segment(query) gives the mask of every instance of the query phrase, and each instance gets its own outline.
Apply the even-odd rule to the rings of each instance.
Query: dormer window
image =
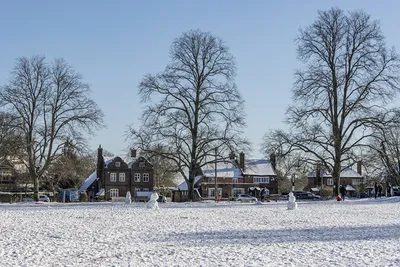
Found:
[[[115,165],[116,167],[120,167],[120,162],[116,162]]]
[[[141,162],[139,162],[139,167],[145,167],[145,162],[143,161]]]

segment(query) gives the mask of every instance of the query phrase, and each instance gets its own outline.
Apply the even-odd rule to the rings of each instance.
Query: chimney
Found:
[[[239,155],[239,166],[242,170],[243,172],[245,169],[245,156],[244,152],[241,152]]]
[[[276,157],[275,153],[271,153],[270,156],[270,161],[272,166],[275,171],[276,169]]]
[[[96,175],[98,180],[97,181],[98,190],[100,190],[100,189],[104,184],[102,180],[103,178],[104,161],[103,156],[103,150],[101,146],[102,145],[99,145],[97,157],[97,166]]]
[[[360,160],[358,161],[357,162],[357,173],[361,175],[362,175],[362,161]]]
[[[131,151],[131,156],[132,158],[136,158],[136,149],[131,148],[133,149],[129,150]]]
[[[97,169],[102,169],[103,156],[102,152],[103,154],[103,150],[101,146],[102,145],[99,145],[97,157]]]

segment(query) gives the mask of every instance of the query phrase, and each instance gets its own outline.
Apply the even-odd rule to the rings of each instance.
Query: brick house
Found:
[[[218,187],[218,195],[223,199],[227,200],[237,196],[239,194],[247,193],[258,197],[262,191],[266,191],[266,194],[278,194],[278,185],[276,179],[275,164],[269,160],[265,159],[255,159],[245,160],[244,152],[240,153],[239,162],[232,160],[225,162],[218,162],[215,167],[215,163],[211,163],[201,168],[203,174],[195,177],[195,181],[194,185],[195,191],[195,200],[206,199],[215,199],[215,188]],[[188,201],[188,190],[187,183],[183,182],[178,187],[173,190],[173,196],[172,201],[177,202]],[[215,175],[217,178],[215,184]]]
[[[350,168],[343,169],[340,173],[340,184],[345,186],[348,196],[357,196],[359,192],[365,192],[365,178],[362,174],[362,163],[360,160],[357,164],[357,171]],[[307,191],[314,190],[318,190],[322,188],[330,190],[333,190],[336,185],[334,180],[332,177],[331,173],[321,170],[319,171],[315,171],[311,173],[308,177],[308,181],[307,186],[303,189]]]
[[[135,197],[135,192],[142,191],[153,191],[154,186],[153,165],[148,160],[143,157],[136,158],[136,153],[132,156],[132,161],[128,163],[120,157],[115,157],[104,160],[101,146],[99,146],[97,160],[97,170],[88,177],[79,189],[80,192],[87,191],[89,201],[93,201],[96,197],[101,197],[107,200],[119,197],[125,197],[128,191],[130,192],[132,197]]]

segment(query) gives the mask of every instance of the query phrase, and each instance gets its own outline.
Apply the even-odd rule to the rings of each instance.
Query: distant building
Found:
[[[99,145],[97,160],[97,170],[90,175],[83,183],[79,190],[81,192],[86,191],[88,195],[88,200],[92,201],[98,198],[102,198],[108,200],[119,197],[125,197],[128,190],[133,198],[136,195],[135,192],[144,191],[153,191],[154,186],[153,165],[148,160],[143,157],[133,157],[129,163],[117,156],[106,160],[103,156],[103,149]]]
[[[195,190],[194,195],[195,200],[206,199],[215,199],[216,187],[216,183],[218,190],[218,194],[221,198],[226,200],[235,197],[239,194],[246,193],[258,197],[263,191],[267,194],[278,194],[278,185],[276,179],[275,164],[273,161],[265,159],[255,159],[245,160],[245,154],[240,152],[239,162],[232,160],[225,162],[220,162],[215,166],[213,162],[201,168],[202,175],[196,176],[194,186]],[[179,202],[188,201],[188,187],[186,181],[177,186],[173,191],[172,201]],[[215,175],[217,178],[217,183],[215,181]]]
[[[357,196],[361,192],[365,192],[365,178],[362,174],[362,163],[360,160],[357,164],[357,171],[350,168],[343,169],[340,173],[340,185],[345,186],[348,195],[353,196]],[[307,185],[304,189],[307,191],[316,191],[322,188],[326,189],[331,190],[336,186],[336,182],[333,178],[330,172],[322,170],[312,172],[308,177],[308,181]]]

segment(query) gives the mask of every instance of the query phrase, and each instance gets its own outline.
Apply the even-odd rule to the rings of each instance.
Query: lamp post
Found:
[[[295,176],[296,176],[293,172],[292,177],[292,192],[296,191],[295,190]]]
[[[218,153],[217,148],[215,148],[215,200],[217,203],[218,199],[218,194],[217,179],[217,151]]]

